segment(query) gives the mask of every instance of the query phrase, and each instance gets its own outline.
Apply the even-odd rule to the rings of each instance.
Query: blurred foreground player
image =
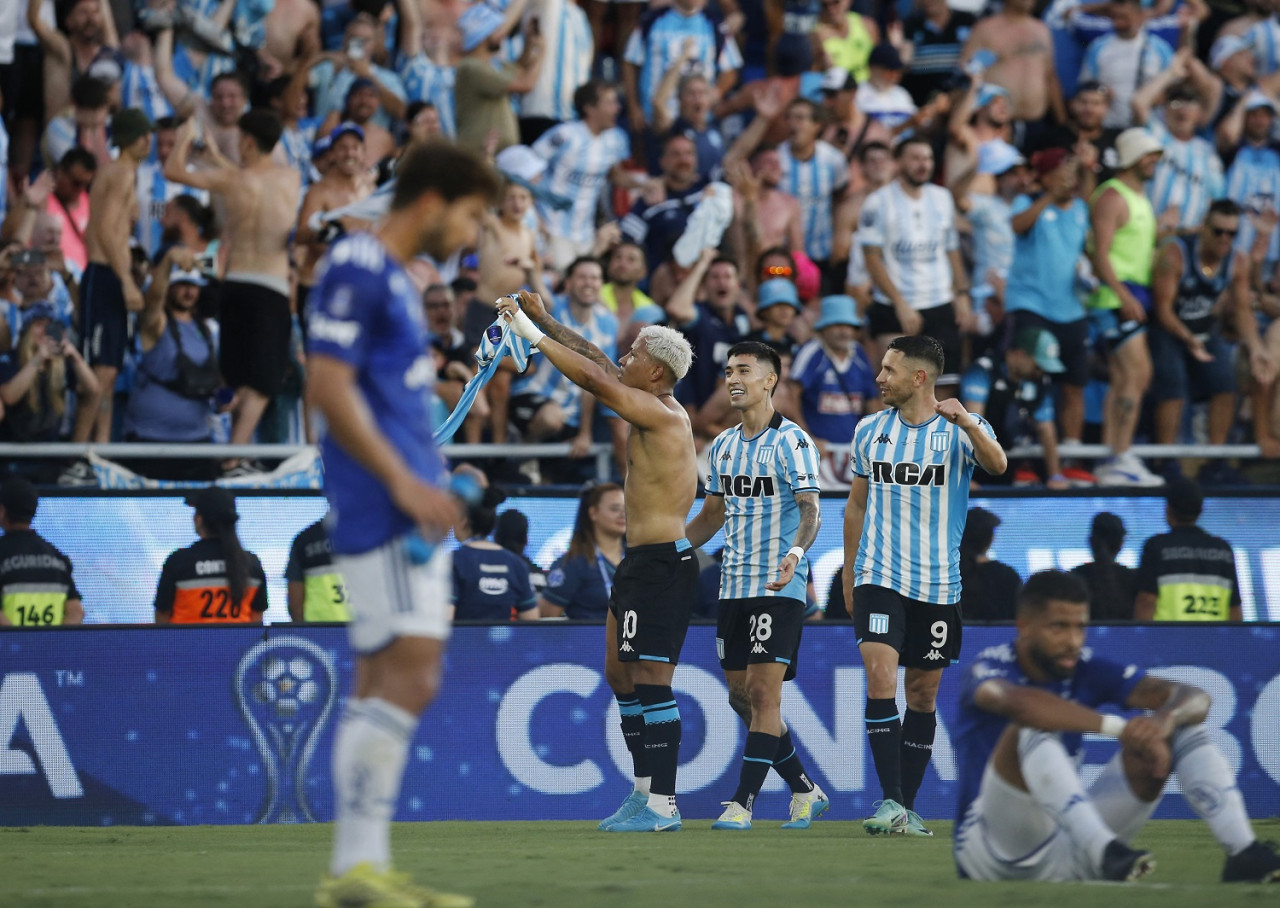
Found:
[[[328,522],[335,563],[350,592],[350,641],[358,656],[354,686],[334,741],[335,839],[329,874],[315,894],[318,906],[401,908],[472,905],[470,898],[425,891],[391,870],[389,832],[407,756],[420,716],[437,693],[449,623],[451,560],[441,543],[458,517],[458,506],[448,491],[448,477],[430,433],[434,376],[422,304],[403,265],[424,252],[439,262],[476,240],[480,219],[497,194],[496,176],[477,156],[449,146],[423,144],[403,157],[389,212],[376,233],[350,235],[334,245],[323,263],[310,299],[309,399],[326,421],[321,443],[331,513]]]
[[[1144,674],[1140,669],[1093,657],[1084,645],[1089,617],[1088,590],[1076,574],[1046,570],[1030,577],[1019,595],[1016,641],[984,650],[965,674],[956,733],[960,777],[960,798],[953,852],[961,876],[981,880],[1135,880],[1155,868],[1151,855],[1128,845],[1157,808],[1169,773],[1176,772],[1188,804],[1205,821],[1227,855],[1222,881],[1280,882],[1280,859],[1274,845],[1257,842],[1231,768],[1202,725],[1211,706],[1209,695],[1198,688]],[[1119,738],[1121,747],[1086,790],[1075,760],[1084,732]],[[1152,712],[1128,719],[1095,711],[1104,704]]]

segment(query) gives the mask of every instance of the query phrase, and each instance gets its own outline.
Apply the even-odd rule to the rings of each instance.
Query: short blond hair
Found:
[[[683,379],[690,369],[693,359],[693,351],[687,339],[678,331],[669,327],[657,325],[646,325],[639,333],[638,337],[645,340],[648,354],[656,361],[662,364],[671,371],[677,381]]]

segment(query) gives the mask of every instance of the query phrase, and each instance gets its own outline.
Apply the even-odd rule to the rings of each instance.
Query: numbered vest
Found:
[[[1209,575],[1184,574],[1161,577],[1154,620],[1169,621],[1225,621],[1229,619],[1233,588],[1233,584],[1224,577]]]
[[[257,615],[251,607],[261,583],[252,577],[248,579],[239,602],[234,602],[225,577],[211,577],[195,580],[177,581],[173,603],[173,622],[186,624],[211,623],[247,623],[257,620]]]
[[[330,565],[324,567],[310,568],[305,571],[304,589],[305,593],[305,619],[309,622],[346,622],[350,621],[346,588],[343,576]]]
[[[58,626],[62,624],[68,588],[65,584],[50,584],[30,583],[7,586],[2,598],[4,615],[12,625],[22,627]]]
[[[0,538],[0,608],[8,621],[16,627],[54,627],[64,624],[67,601],[81,598],[74,584],[70,559],[31,529],[15,528]]]

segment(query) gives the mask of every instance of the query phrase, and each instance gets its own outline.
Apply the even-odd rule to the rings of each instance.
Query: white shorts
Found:
[[[1076,847],[1067,832],[1028,792],[1019,790],[1002,779],[988,763],[979,792],[956,831],[953,846],[956,864],[969,879],[988,881],[1018,880],[1043,881],[1091,880],[1100,878],[1087,855]],[[1118,751],[1088,788],[1088,796],[1109,828],[1126,844],[1132,841],[1153,813],[1160,800],[1145,803],[1130,791]]]
[[[450,554],[443,545],[438,546],[428,563],[419,565],[411,563],[404,550],[404,537],[399,537],[370,551],[356,555],[334,555],[335,565],[344,578],[352,617],[349,627],[350,644],[359,654],[368,654],[383,648],[399,637],[424,637],[447,641],[451,632],[450,614],[452,574]]]

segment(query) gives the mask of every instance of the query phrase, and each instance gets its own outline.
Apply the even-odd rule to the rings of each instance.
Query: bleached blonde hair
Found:
[[[638,337],[645,340],[647,352],[656,361],[667,367],[675,377],[676,381],[683,379],[690,369],[693,359],[693,351],[687,339],[678,331],[669,327],[657,325],[646,325],[639,333]]]

